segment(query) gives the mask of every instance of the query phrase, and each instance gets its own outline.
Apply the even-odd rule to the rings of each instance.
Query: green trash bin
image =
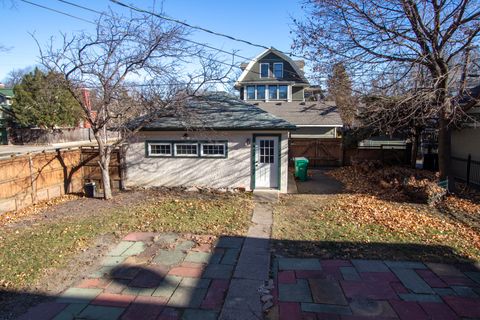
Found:
[[[303,157],[296,157],[295,159],[294,157],[295,169],[295,177],[299,179],[301,181],[306,181],[307,179],[307,172],[308,164],[309,162],[307,158]]]

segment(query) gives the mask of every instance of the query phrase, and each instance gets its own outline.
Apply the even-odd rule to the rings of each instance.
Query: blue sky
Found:
[[[184,21],[230,35],[267,46],[273,46],[281,50],[290,51],[292,37],[290,33],[292,22],[292,17],[301,18],[303,14],[301,7],[301,0],[244,0],[240,1],[222,0],[164,0],[155,2],[158,9],[162,4],[165,14]],[[3,30],[0,43],[11,48],[9,52],[0,54],[0,80],[4,78],[10,70],[34,65],[38,60],[38,47],[30,34],[34,34],[41,44],[46,44],[52,36],[58,37],[61,32],[71,34],[83,30],[90,30],[93,26],[87,23],[33,6],[18,0],[14,0],[14,6],[10,7],[10,2],[6,0],[0,6],[2,13],[2,26]],[[197,31],[189,35],[190,39],[217,47],[228,51],[239,50],[238,54],[248,57],[253,57],[262,51],[262,49],[236,42]],[[30,0],[30,1],[90,20],[95,20],[95,15],[77,8],[72,7],[54,0]],[[105,10],[110,6],[114,11],[126,13],[124,9],[111,3],[107,0],[69,0],[100,11]],[[124,0],[128,3],[133,3],[140,8],[151,8],[154,2],[150,0],[142,0],[134,1]]]

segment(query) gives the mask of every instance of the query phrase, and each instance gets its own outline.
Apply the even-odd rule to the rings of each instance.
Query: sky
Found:
[[[169,16],[196,25],[266,46],[272,46],[283,51],[291,51],[292,36],[290,32],[292,27],[292,18],[302,18],[304,14],[301,7],[301,0],[244,0],[240,1],[222,0],[166,0],[162,1],[142,0],[123,0],[143,9],[151,9],[154,4],[158,12],[163,5],[163,12]],[[18,0],[0,0],[0,8],[2,19],[2,36],[0,40],[0,44],[9,47],[9,52],[0,52],[0,81],[6,77],[9,71],[35,65],[38,61],[39,49],[32,35],[38,40],[41,46],[45,46],[51,37],[59,38],[60,33],[73,34],[82,31],[91,31],[94,27],[89,23],[46,10]],[[196,31],[188,35],[191,40],[207,44],[230,52],[235,51],[240,55],[247,57],[254,57],[264,50],[259,48],[202,32]],[[95,14],[71,6],[56,0],[27,0],[29,1],[89,20],[96,20]],[[127,10],[106,0],[68,0],[99,11],[108,10],[109,7],[116,12],[128,14]]]

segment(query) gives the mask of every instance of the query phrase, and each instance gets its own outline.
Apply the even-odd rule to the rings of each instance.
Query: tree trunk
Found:
[[[440,180],[444,180],[448,179],[448,189],[452,192],[454,189],[454,178],[451,174],[450,166],[451,144],[451,133],[448,127],[448,121],[445,117],[444,113],[442,111],[439,118],[439,125],[438,148],[439,170]]]
[[[419,129],[415,129],[415,132],[413,136],[412,137],[411,156],[411,167],[415,169],[416,167],[417,155],[418,157],[419,141],[420,134],[418,130]]]
[[[109,167],[111,155],[111,150],[107,147],[104,151],[104,155],[100,157],[100,166],[102,175],[102,179],[104,194],[104,195],[103,199],[108,200],[112,198],[112,194],[110,180]]]

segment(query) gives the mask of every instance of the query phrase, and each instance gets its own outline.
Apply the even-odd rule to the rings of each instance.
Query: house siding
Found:
[[[298,82],[302,83],[304,82],[294,69],[290,64],[290,63],[279,57],[273,53],[270,53],[258,61],[255,62],[250,70],[242,81],[243,82],[257,82],[274,83],[279,82],[279,80],[275,78],[271,75],[270,77],[266,78],[260,78],[260,68],[259,70],[260,63],[269,63],[270,70],[271,74],[273,71],[273,63],[279,62],[283,62],[284,66],[283,78],[280,81],[285,81]]]
[[[457,131],[452,131],[452,155],[458,157],[463,158],[467,158],[470,153],[473,160],[480,160],[480,149],[479,145],[480,137],[480,128],[467,128]]]
[[[295,101],[303,101],[304,99],[304,88],[302,87],[297,87],[293,86],[292,89],[292,100]]]
[[[126,176],[126,185],[131,187],[136,186],[154,187],[159,186],[175,187],[180,186],[194,186],[218,188],[244,188],[251,191],[252,177],[252,155],[253,133],[269,134],[281,134],[280,153],[281,161],[280,192],[287,192],[288,164],[288,135],[286,131],[259,132],[255,131],[222,131],[208,132],[204,131],[188,132],[190,140],[228,140],[228,158],[162,158],[145,156],[145,140],[170,140],[174,141],[183,140],[184,131],[149,131],[140,133],[131,140],[126,156],[127,169]],[[245,145],[248,138],[252,145]]]

